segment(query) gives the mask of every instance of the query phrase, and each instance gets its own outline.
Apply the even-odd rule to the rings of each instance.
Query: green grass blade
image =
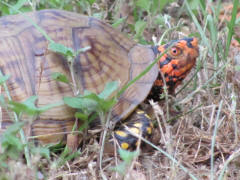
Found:
[[[222,100],[219,104],[219,106],[216,118],[214,129],[211,143],[211,157],[210,161],[211,169],[211,178],[209,179],[214,180],[214,173],[215,175],[214,166],[214,149],[216,140],[217,132],[219,124],[218,125],[219,119],[219,118],[222,108],[223,101]]]
[[[226,45],[226,49],[225,51],[224,58],[225,60],[228,55],[231,42],[233,34],[234,34],[235,21],[236,21],[237,12],[239,4],[239,0],[234,0],[233,5],[231,20],[228,25],[228,31],[229,29],[228,33]]]
[[[199,23],[196,17],[192,11],[189,5],[188,1],[185,1],[185,4],[189,13],[192,18],[192,19],[198,30],[201,36],[202,40],[204,44],[205,45],[207,46],[209,51],[211,55],[213,55],[213,51],[209,44],[208,39],[205,34],[203,30],[201,25]]]

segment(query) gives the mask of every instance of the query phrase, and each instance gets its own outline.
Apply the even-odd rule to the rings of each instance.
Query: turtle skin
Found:
[[[159,74],[160,70],[164,75],[169,90],[174,89],[184,78],[189,72],[194,65],[198,54],[198,46],[196,38],[187,38],[171,42],[165,45],[153,47],[140,45],[129,39],[123,34],[109,25],[97,19],[74,13],[60,10],[40,10],[42,11],[33,12],[11,16],[7,16],[0,18],[0,69],[4,75],[12,75],[7,82],[7,86],[13,101],[24,102],[30,95],[39,97],[35,104],[38,108],[49,104],[61,101],[66,96],[73,96],[73,92],[69,85],[56,81],[50,77],[52,73],[57,72],[64,74],[71,80],[69,68],[66,60],[63,56],[48,49],[49,42],[37,28],[33,25],[31,21],[35,22],[54,41],[62,44],[75,50],[76,51],[89,45],[92,49],[78,55],[74,60],[74,72],[79,90],[80,94],[87,90],[97,93],[101,92],[107,82],[119,80],[121,88],[134,78],[153,62],[156,57],[172,44],[173,46],[168,52],[160,58],[158,63],[145,75],[131,86],[119,97],[118,102],[113,108],[111,120],[115,123],[127,118],[146,97],[157,99],[155,94],[160,92],[164,82]],[[51,143],[55,143],[66,140],[66,135],[70,133],[76,120],[74,116],[76,110],[64,104],[32,117],[22,114],[21,119],[25,121],[29,128],[26,130],[28,136],[35,136],[35,141],[42,144]],[[3,107],[1,110],[1,127],[5,128],[13,122],[13,114]],[[150,135],[151,122],[143,126],[143,131]],[[6,91],[1,87],[1,93],[6,97]],[[126,149],[128,148],[119,140],[120,146]],[[139,122],[143,122],[142,117]],[[78,120],[80,125],[82,120]]]

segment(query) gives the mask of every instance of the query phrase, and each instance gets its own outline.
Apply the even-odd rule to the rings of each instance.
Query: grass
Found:
[[[128,155],[120,154],[124,162],[116,158],[103,154],[101,165],[105,180],[109,177],[125,178],[130,177],[135,178],[140,175],[148,179],[183,179],[187,177],[194,179],[237,179],[240,175],[239,170],[239,131],[240,112],[239,99],[240,85],[234,80],[238,71],[234,68],[236,61],[240,61],[237,57],[238,47],[231,45],[232,39],[239,39],[238,31],[234,32],[240,21],[237,17],[239,0],[229,1],[228,5],[233,4],[233,8],[228,14],[224,13],[225,4],[220,0],[216,2],[194,1],[185,1],[181,8],[175,8],[177,2],[166,4],[167,1],[153,0],[151,4],[146,0],[131,1],[128,8],[124,1],[107,1],[103,2],[94,0],[72,1],[47,1],[33,2],[20,0],[18,1],[8,1],[20,11],[28,11],[34,9],[54,8],[72,11],[98,17],[119,29],[142,44],[152,44],[152,36],[155,35],[159,41],[164,42],[184,36],[193,35],[199,37],[200,55],[196,68],[188,77],[183,89],[177,89],[177,97],[168,97],[168,102],[155,108],[155,114],[159,120],[160,131],[154,131],[156,137],[161,138],[153,146],[156,150],[146,151],[139,154]],[[0,162],[5,165],[0,167],[0,179],[15,179],[20,173],[22,178],[26,178],[27,168],[31,166],[31,177],[53,179],[71,177],[92,177],[98,179],[96,159],[100,147],[93,141],[89,142],[77,155],[57,147],[46,147],[35,150],[33,146],[24,141],[20,142],[13,138],[7,141],[8,149],[0,153]],[[7,15],[15,12],[5,5],[0,4],[1,15]],[[56,79],[68,82],[64,76],[57,74]],[[19,152],[10,156],[11,149],[18,147]],[[172,125],[166,122],[177,117],[177,122]],[[18,166],[13,163],[21,163],[21,171],[17,171]],[[21,156],[25,149],[26,163]],[[168,17],[163,15],[166,9],[170,13]],[[223,21],[226,16],[231,17],[229,22]],[[118,176],[116,172],[124,174],[126,176]],[[0,79],[1,85],[7,79]],[[96,95],[88,95],[96,100]],[[14,137],[14,130],[11,135],[5,137]],[[166,113],[167,105],[170,109]],[[111,167],[117,167],[114,171]],[[161,136],[157,134],[161,131]],[[9,155],[7,159],[2,159]],[[172,108],[176,107],[178,111]],[[93,140],[95,135],[93,132]]]

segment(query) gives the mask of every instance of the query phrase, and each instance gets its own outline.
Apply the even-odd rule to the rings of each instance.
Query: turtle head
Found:
[[[163,53],[164,51],[168,49],[168,51],[159,59],[158,64],[158,65],[160,72],[157,79],[154,84],[153,89],[153,91],[158,91],[153,93],[153,94],[157,93],[159,98],[159,90],[161,94],[164,84],[163,80],[162,79],[162,75],[165,79],[165,80],[169,93],[174,93],[175,88],[177,87],[190,71],[195,64],[197,58],[199,54],[198,47],[198,40],[195,38],[184,38],[179,40],[174,40],[164,45],[159,46],[155,47],[155,51],[159,54]]]

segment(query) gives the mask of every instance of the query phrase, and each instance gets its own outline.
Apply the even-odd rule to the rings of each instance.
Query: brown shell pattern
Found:
[[[96,19],[69,12],[57,10],[45,10],[37,12],[24,14],[41,27],[55,42],[63,44],[76,50],[87,46],[91,46],[90,50],[79,55],[75,60],[74,68],[81,93],[86,89],[97,93],[101,92],[107,82],[119,80],[122,86],[129,82],[141,72],[154,60],[155,56],[151,48],[139,45],[125,37],[123,34],[114,29],[110,26]],[[40,32],[22,15],[14,15],[0,18],[0,68],[3,73],[12,76],[7,82],[8,88],[14,101],[24,101],[30,96],[34,95],[38,96],[37,106],[40,107],[49,104],[61,101],[64,96],[73,96],[73,92],[69,86],[63,83],[51,79],[52,72],[59,72],[65,74],[71,79],[68,67],[64,58],[60,55],[48,50],[48,42]],[[64,105],[49,110],[34,118],[25,116],[22,118],[29,121],[32,128],[29,135],[40,136],[39,139],[44,143],[55,142],[64,138],[66,133],[71,131],[74,121],[74,110]],[[143,77],[127,90],[120,98],[118,104],[114,107],[112,120],[117,121],[127,117],[136,107],[141,102],[146,98],[158,74],[158,70],[156,65],[148,74]],[[7,112],[2,107],[0,120],[3,128],[11,123],[12,119],[12,114]],[[4,93],[3,87],[0,93]]]

